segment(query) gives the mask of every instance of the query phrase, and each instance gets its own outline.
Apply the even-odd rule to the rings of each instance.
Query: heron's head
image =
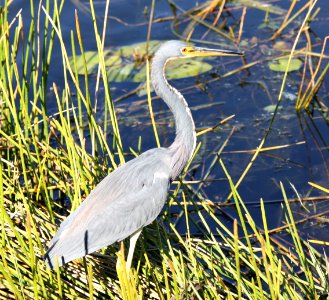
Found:
[[[196,47],[187,43],[180,41],[173,40],[163,43],[157,52],[160,53],[162,57],[170,58],[174,59],[175,58],[186,58],[206,56],[244,56],[243,52],[227,50],[217,49],[212,49],[201,47]]]

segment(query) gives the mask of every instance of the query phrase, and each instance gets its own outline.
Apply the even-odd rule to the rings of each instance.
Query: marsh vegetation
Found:
[[[328,48],[326,44],[329,5],[320,1],[264,1],[226,0],[199,1],[198,7],[188,1],[136,2],[84,1],[6,1],[1,1],[0,18],[0,217],[1,223],[0,270],[0,299],[303,299],[326,299],[329,293],[328,236],[329,197],[328,192]],[[147,63],[157,46],[156,40],[175,39],[179,38],[216,47],[239,48],[245,51],[245,57],[217,62],[212,60],[191,63],[187,69],[173,66],[171,78],[189,101],[198,131],[198,145],[193,159],[178,180],[172,183],[167,204],[157,221],[145,228],[136,248],[134,266],[130,274],[125,273],[124,259],[128,244],[117,244],[54,271],[48,270],[42,259],[49,241],[64,218],[79,205],[102,178],[121,164],[149,148],[159,145],[168,145],[174,135],[171,114],[144,84],[148,70]]]

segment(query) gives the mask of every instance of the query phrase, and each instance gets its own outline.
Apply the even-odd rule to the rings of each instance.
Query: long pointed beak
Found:
[[[243,52],[239,51],[235,51],[219,49],[212,49],[200,47],[195,47],[191,46],[189,47],[184,47],[181,51],[183,55],[187,57],[206,56],[243,56],[244,54]]]

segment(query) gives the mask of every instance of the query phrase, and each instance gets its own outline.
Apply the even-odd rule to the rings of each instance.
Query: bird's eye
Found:
[[[186,53],[187,51],[187,47],[186,49],[185,47],[181,49],[182,53]]]

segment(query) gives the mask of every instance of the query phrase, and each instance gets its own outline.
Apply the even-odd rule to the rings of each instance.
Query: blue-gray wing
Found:
[[[50,243],[50,247],[45,256],[50,267],[55,267],[55,258],[57,255],[59,265],[93,252],[117,241],[121,241],[143,227],[149,224],[157,217],[164,205],[168,192],[170,168],[170,159],[167,148],[151,149],[138,157],[121,166],[102,180],[79,207],[61,224],[58,231]]]

